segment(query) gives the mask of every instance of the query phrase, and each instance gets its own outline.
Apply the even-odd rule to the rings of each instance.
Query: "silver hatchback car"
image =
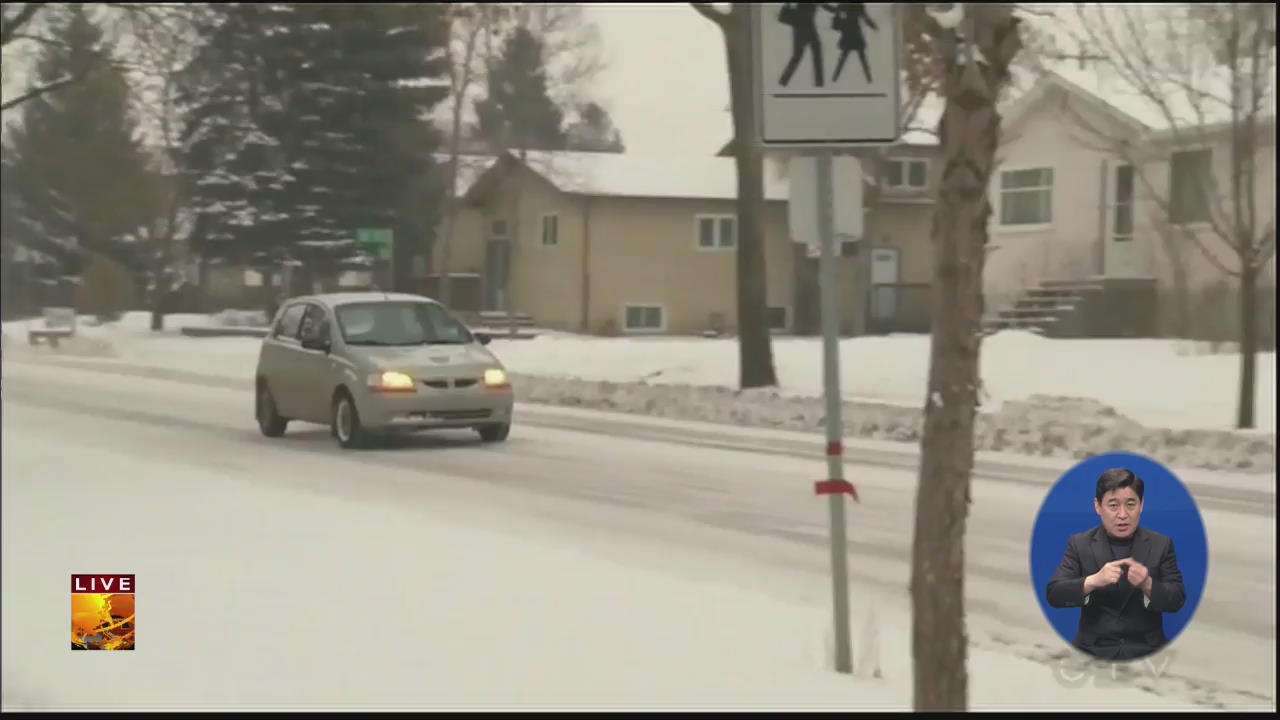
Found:
[[[487,347],[489,337],[473,333],[441,304],[418,295],[372,292],[350,292],[292,298],[281,307],[269,333],[262,343],[257,366],[255,412],[261,432],[268,437],[281,437],[292,420],[328,425],[341,447],[362,447],[374,435],[388,431],[451,428],[475,428],[485,442],[501,442],[509,436],[515,398],[505,368]]]

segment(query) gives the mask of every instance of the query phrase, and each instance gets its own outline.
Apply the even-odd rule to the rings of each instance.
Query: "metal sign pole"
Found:
[[[383,268],[383,286],[386,292],[396,291],[395,282],[394,234],[393,230],[387,229],[382,232],[382,245],[379,251],[379,254]]]
[[[835,663],[837,672],[852,673],[845,506],[843,493],[850,490],[843,478],[842,415],[839,362],[839,311],[835,245],[832,152],[824,150],[817,153],[817,193],[820,264],[821,320],[823,339],[825,414],[827,469],[827,481],[819,485],[819,493],[829,497],[835,643]]]
[[[752,4],[751,8],[754,93],[760,143],[767,148],[804,149],[812,153],[817,176],[816,188],[806,185],[813,172],[806,161],[792,162],[793,175],[789,200],[789,226],[794,240],[817,245],[824,365],[827,478],[814,484],[816,494],[829,496],[836,671],[852,674],[845,493],[858,503],[857,489],[844,478],[838,336],[840,323],[837,237],[864,238],[862,169],[855,158],[833,157],[833,148],[892,145],[901,135],[900,64],[901,29],[892,3],[868,3],[863,5],[873,41],[860,54],[861,73],[852,70],[826,79],[820,69],[820,49],[844,47],[847,30],[828,22],[813,23],[817,8],[786,3]],[[802,71],[800,64],[808,46],[816,67],[814,76]],[[840,181],[840,206],[835,205],[836,172]]]

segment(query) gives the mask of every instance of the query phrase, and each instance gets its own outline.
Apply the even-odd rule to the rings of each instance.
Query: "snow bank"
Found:
[[[260,328],[265,327],[270,323],[264,310],[224,310],[213,317],[215,323],[224,327],[249,327]],[[195,323],[183,323],[183,325],[191,325]]]
[[[1176,467],[1273,473],[1275,465],[1274,405],[1275,353],[1259,355],[1259,432],[1229,429],[1238,356],[1188,354],[1185,342],[1148,340],[1056,340],[1014,331],[989,337],[983,346],[984,412],[978,416],[976,449],[1035,456],[1079,458],[1117,450],[1141,452]],[[737,341],[667,337],[606,339],[551,333],[529,340],[495,339],[491,347],[519,380],[516,388],[522,401],[669,418],[813,432],[824,427],[819,342],[809,338],[777,338],[774,347],[782,389],[737,392]],[[925,337],[877,337],[846,340],[842,342],[845,435],[865,439],[919,443],[929,344]],[[150,333],[148,313],[129,313],[118,323],[97,327],[81,326],[76,342],[63,345],[70,354],[105,357],[238,378],[251,377],[261,341],[247,338],[189,339],[176,334],[181,326],[266,321],[261,313],[228,311],[219,315],[168,315],[165,333]],[[5,352],[26,352],[24,323],[5,323]]]
[[[1002,332],[985,339],[982,348],[982,371],[987,407],[994,410],[1007,401],[1023,401],[1040,394],[1094,398],[1148,427],[1231,429],[1233,421],[1239,368],[1238,355],[1187,355],[1185,344],[1170,340],[1057,340],[1025,332]],[[495,339],[493,348],[513,372],[541,376],[574,377],[586,380],[737,387],[738,340],[671,337],[599,338],[551,333],[524,342]],[[840,342],[842,389],[846,399],[919,408],[929,369],[930,341],[927,336],[854,337]],[[822,396],[821,342],[816,338],[776,337],[772,345],[782,393],[802,397]],[[1275,352],[1258,355],[1257,417],[1260,430],[1275,432]]]
[[[996,412],[978,414],[974,442],[977,450],[1080,459],[1112,451],[1139,452],[1174,466],[1215,470],[1275,472],[1275,436],[1215,430],[1177,430],[1146,427],[1095,400],[1034,394],[1029,400],[1007,402]],[[680,419],[780,429],[818,431],[824,426],[825,411],[822,398],[787,395],[775,390],[738,391],[709,386],[606,382],[512,374],[518,398],[523,401]],[[920,442],[923,419],[921,409],[881,403],[845,401],[843,415],[845,436],[911,443]]]

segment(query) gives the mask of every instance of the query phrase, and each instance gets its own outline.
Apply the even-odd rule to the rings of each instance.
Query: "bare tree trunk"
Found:
[[[1240,305],[1241,326],[1240,345],[1241,368],[1236,426],[1239,429],[1255,428],[1256,359],[1258,348],[1257,287],[1257,277],[1258,269],[1250,263],[1245,263],[1242,267],[1239,301]]]
[[[439,270],[438,299],[446,307],[450,306],[451,290],[450,283],[452,238],[456,222],[457,186],[461,145],[463,98],[455,98],[451,116],[450,154],[446,195],[446,203],[442,226],[441,260]],[[466,62],[471,63],[469,46]],[[469,73],[469,67],[465,69]]]
[[[506,307],[508,323],[509,336],[514,339],[519,333],[515,305],[513,301],[515,280],[517,276],[515,271],[519,240],[521,235],[520,230],[523,207],[523,187],[516,194],[514,206],[514,217],[508,224],[510,231],[509,250],[507,254],[506,281]],[[518,154],[521,165],[527,167],[528,157],[527,141],[522,139]]]
[[[452,188],[456,187],[458,161],[456,155],[450,161],[449,183],[451,187],[447,195],[445,211],[442,221],[442,227],[440,265],[437,271],[439,275],[439,281],[437,287],[438,300],[446,307],[450,307],[451,293],[450,280],[452,235],[454,231],[456,220],[456,199]]]
[[[164,324],[164,301],[167,290],[161,288],[161,284],[168,276],[169,267],[174,255],[173,243],[174,245],[179,211],[179,199],[171,193],[177,192],[166,185],[162,190],[168,203],[163,232],[158,235],[159,246],[154,254],[152,276],[155,289],[153,293],[151,308],[151,331],[156,332],[162,331]],[[165,126],[166,138],[168,131],[167,123]]]
[[[164,292],[162,288],[162,282],[165,276],[165,270],[168,261],[167,254],[162,247],[155,252],[152,263],[152,281],[153,287],[150,305],[151,314],[150,325],[150,330],[154,332],[162,331],[164,326]]]
[[[737,243],[737,324],[739,337],[740,387],[744,389],[777,385],[768,319],[766,263],[763,228],[763,156],[757,143],[758,129],[752,94],[753,89],[750,38],[750,5],[736,3],[733,7],[723,28],[726,44],[736,153],[738,234]]]
[[[1157,226],[1155,230],[1160,239],[1169,262],[1173,307],[1173,335],[1180,339],[1195,339],[1190,309],[1190,289],[1185,248],[1186,238],[1178,230],[1167,225],[1162,218],[1152,216]]]
[[[1174,300],[1175,331],[1178,338],[1191,338],[1190,289],[1190,285],[1184,259],[1179,252],[1179,256],[1171,265]],[[1171,243],[1177,241],[1167,237],[1166,242]]]
[[[261,296],[264,310],[269,320],[274,318],[279,309],[288,295],[281,295],[281,288],[275,287],[275,282],[278,272],[275,268],[263,267],[258,270],[262,279]],[[285,284],[282,279],[281,284]]]
[[[820,332],[820,324],[818,274],[818,263],[808,256],[807,244],[791,243],[793,247],[794,279],[795,286],[793,320],[793,330],[797,335],[808,336],[817,336]]]
[[[964,543],[974,451],[973,430],[979,400],[983,270],[991,207],[986,192],[995,164],[1001,122],[995,103],[1000,89],[1008,80],[1008,69],[1022,45],[1011,5],[966,5],[965,38],[971,38],[987,62],[980,67],[970,58],[963,66],[956,62],[967,49],[957,46],[954,31],[935,29],[936,46],[945,68],[942,83],[946,104],[940,127],[944,162],[933,226],[935,265],[931,357],[922,442],[922,458],[917,494],[912,569],[914,704],[916,711],[965,711],[967,707],[967,637],[965,627]]]

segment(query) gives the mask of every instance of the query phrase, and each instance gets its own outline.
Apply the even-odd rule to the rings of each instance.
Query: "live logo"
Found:
[[[134,574],[72,574],[72,593],[134,593],[136,584]]]

